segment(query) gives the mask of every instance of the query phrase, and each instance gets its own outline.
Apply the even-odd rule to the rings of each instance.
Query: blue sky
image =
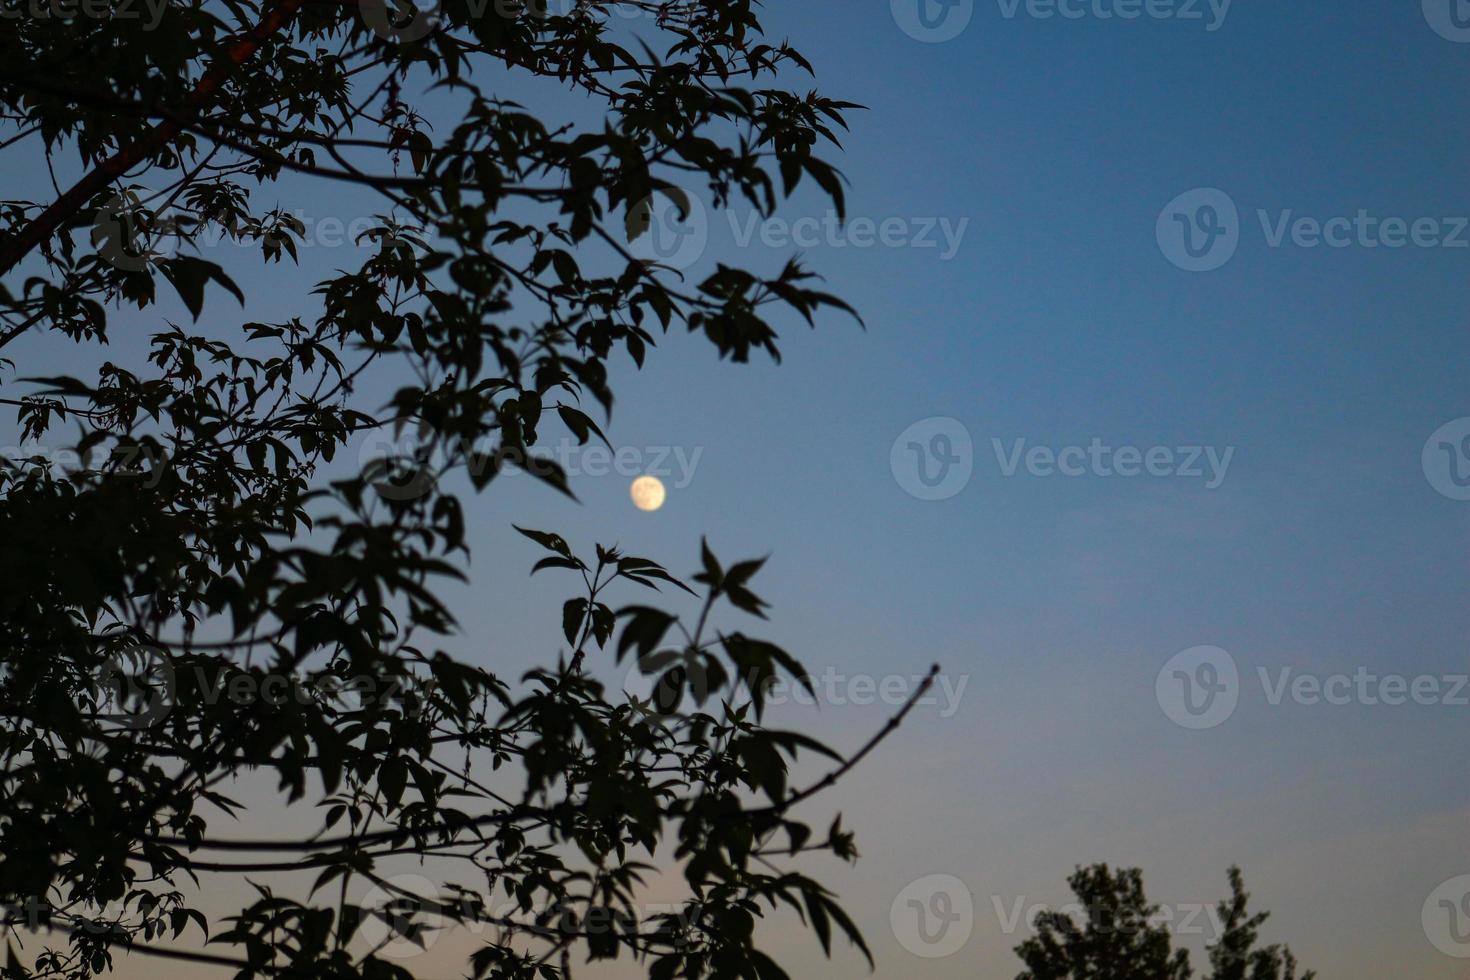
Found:
[[[1464,832],[1470,801],[1448,751],[1465,737],[1470,708],[1453,704],[1329,704],[1267,695],[1287,675],[1449,677],[1466,672],[1469,504],[1437,493],[1420,458],[1430,434],[1467,414],[1466,278],[1464,162],[1470,47],[1439,36],[1418,3],[1235,5],[1219,28],[1177,20],[1037,19],[981,1],[961,35],[933,45],[906,36],[885,3],[772,6],[766,25],[809,51],[826,92],[864,104],[844,153],[852,217],[968,220],[960,250],[815,245],[805,255],[866,317],[866,333],[835,319],[813,334],[789,331],[783,367],[714,365],[702,344],[674,338],[618,406],[615,443],[704,447],[696,479],[654,517],[631,511],[624,481],[587,479],[581,520],[662,557],[682,555],[701,533],[723,551],[774,552],[766,579],[777,635],[812,665],[877,676],[912,674],[934,660],[970,681],[955,715],[921,711],[842,794],[867,855],[845,889],[875,939],[882,976],[1012,977],[1019,967],[995,906],[1066,898],[1060,883],[1074,864],[1099,860],[1142,865],[1157,901],[1183,906],[1221,896],[1226,865],[1240,863],[1258,902],[1276,912],[1267,938],[1289,940],[1307,964],[1334,978],[1470,976],[1432,942],[1423,907],[1440,883],[1470,870]],[[1188,477],[1004,476],[991,440],[1060,449],[1098,439],[1111,446],[1235,448],[1218,488]],[[1203,644],[1224,648],[1238,667],[1238,708],[1216,728],[1182,729],[1161,709],[1155,679],[1172,656]],[[1161,210],[1198,187],[1223,190],[1239,211],[1238,250],[1220,269],[1192,274],[1170,263],[1155,233]],[[889,920],[890,904],[909,883],[940,872],[960,878],[974,899],[971,939],[947,957],[915,957]],[[910,497],[889,465],[898,434],[931,416],[958,419],[974,444],[971,480],[945,501]],[[1268,236],[1284,220],[1356,217],[1434,220],[1446,247],[1303,246]],[[816,725],[854,746],[886,708],[825,705]],[[737,249],[727,218],[709,216],[709,253],[775,261]],[[799,198],[790,216],[820,214],[820,202]]]
[[[1101,19],[1127,0],[1088,0],[1079,19],[1040,18],[1000,0],[975,0],[957,37],[925,44],[900,28],[922,0],[815,1],[767,8],[765,26],[809,55],[826,94],[864,104],[838,161],[850,179],[849,218],[893,223],[893,241],[964,228],[955,248],[856,244],[850,230],[803,250],[807,261],[864,314],[866,330],[838,317],[785,330],[785,364],[722,365],[704,341],[671,335],[641,373],[620,367],[610,438],[649,467],[665,448],[697,463],[656,515],[631,508],[627,474],[574,476],[579,505],[509,479],[475,506],[477,584],[453,594],[466,626],[460,652],[496,663],[528,663],[556,653],[558,583],[525,579],[535,548],[509,530],[511,522],[557,529],[582,546],[612,541],[690,573],[701,534],[726,558],[773,555],[756,586],[775,605],[769,633],[814,669],[842,675],[842,702],[779,716],[855,748],[893,709],[853,702],[851,678],[911,677],[938,661],[959,702],[922,708],[813,818],[840,803],[866,857],[832,878],[868,932],[883,975],[952,980],[1014,976],[1024,928],[1008,931],[998,910],[1067,899],[1062,881],[1075,864],[1105,861],[1143,866],[1155,900],[1183,909],[1223,897],[1231,862],[1273,917],[1267,939],[1289,941],[1307,965],[1343,980],[1470,976],[1433,914],[1440,884],[1470,871],[1470,797],[1455,750],[1470,729],[1470,705],[1326,703],[1273,691],[1283,675],[1435,678],[1446,701],[1470,651],[1470,506],[1421,455],[1434,432],[1470,415],[1466,382],[1470,195],[1465,186],[1470,45],[1440,36],[1451,2],[1233,4],[1225,17]],[[1109,447],[1233,453],[1215,488],[1198,476],[1007,474],[994,441],[1057,453],[1096,441]],[[1234,255],[1210,272],[1179,269],[1156,230],[1169,202],[1204,188],[1222,191],[1236,211]],[[1217,646],[1235,669],[1234,712],[1210,728],[1186,728],[1158,675],[1177,653]],[[953,419],[970,441],[969,480],[941,501],[911,495],[916,471],[892,464],[895,439],[933,418]],[[932,898],[936,873],[959,880],[975,909],[961,945],[941,957],[903,920],[906,897]],[[1344,248],[1271,241],[1282,220],[1354,218],[1362,212],[1448,244],[1372,247],[1354,231]],[[706,199],[692,275],[724,258],[773,270],[796,249],[738,242],[748,212],[720,213]],[[811,938],[780,928],[771,937],[798,975],[859,975],[858,957],[824,968]],[[822,217],[824,202],[803,191],[782,216]],[[493,627],[503,639],[492,651],[477,640]],[[501,608],[483,595],[527,597]]]

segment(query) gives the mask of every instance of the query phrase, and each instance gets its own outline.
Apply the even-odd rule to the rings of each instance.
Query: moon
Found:
[[[662,482],[656,477],[645,475],[634,480],[630,489],[630,496],[635,506],[642,511],[649,512],[657,511],[664,504],[666,497],[666,491]]]

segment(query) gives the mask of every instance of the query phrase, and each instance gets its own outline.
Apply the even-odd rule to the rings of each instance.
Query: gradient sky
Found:
[[[1274,911],[1265,938],[1285,941],[1325,979],[1470,978],[1470,962],[1437,950],[1420,914],[1440,883],[1470,872],[1470,793],[1456,749],[1470,731],[1470,705],[1271,703],[1257,674],[1449,676],[1469,672],[1470,503],[1438,492],[1420,454],[1438,428],[1468,415],[1470,229],[1452,247],[1273,247],[1259,217],[1438,219],[1446,235],[1465,223],[1470,44],[1442,38],[1419,2],[1234,4],[1221,24],[1201,1],[1203,20],[1099,18],[1089,0],[1080,19],[1040,19],[999,0],[975,0],[966,29],[943,43],[921,43],[899,27],[921,0],[815,1],[767,8],[768,33],[791,38],[811,59],[826,94],[864,104],[839,162],[851,181],[849,217],[965,226],[959,249],[815,244],[804,255],[865,316],[866,331],[838,317],[785,331],[782,366],[719,364],[705,341],[671,335],[641,374],[620,367],[610,437],[617,446],[700,453],[692,479],[651,516],[631,508],[626,475],[573,477],[581,505],[560,501],[524,479],[504,481],[476,506],[476,586],[456,594],[466,655],[517,665],[555,655],[560,584],[524,576],[537,554],[509,523],[557,529],[582,548],[599,539],[693,572],[701,534],[727,559],[772,553],[756,589],[774,605],[769,634],[819,674],[911,677],[935,661],[963,692],[952,714],[926,706],[810,815],[816,823],[840,806],[864,856],[854,869],[822,867],[867,931],[882,977],[964,980],[1013,977],[1021,968],[1003,920],[1018,905],[1064,901],[1071,868],[1096,861],[1142,866],[1153,899],[1181,910],[1224,897],[1226,867],[1239,863],[1258,906]],[[1224,479],[1211,490],[1203,478],[1005,475],[991,440],[1060,449],[1098,441],[1111,446],[1234,448]],[[1238,209],[1238,251],[1221,268],[1193,274],[1172,264],[1155,231],[1166,204],[1198,187],[1222,190]],[[1204,644],[1227,650],[1239,670],[1236,711],[1215,727],[1195,731],[1172,722],[1155,686],[1174,655]],[[915,498],[913,473],[889,459],[899,434],[933,416],[957,420],[973,444],[969,482],[945,500]],[[916,957],[912,930],[889,912],[906,887],[939,873],[961,880],[975,907],[969,939],[946,957]],[[706,210],[698,272],[722,257],[772,269],[794,249],[737,242],[747,214]],[[846,702],[777,715],[855,749],[894,709]],[[813,938],[783,926],[771,938],[794,976],[864,976],[862,959],[844,951],[827,967]],[[803,192],[782,215],[822,215],[823,202]],[[119,976],[166,976],[168,968],[134,960]],[[457,976],[453,961],[436,948],[433,975]]]
[[[778,634],[813,665],[878,675],[914,673],[933,660],[970,680],[957,715],[920,712],[840,795],[866,855],[843,887],[873,937],[881,976],[1011,978],[1019,967],[995,907],[1065,899],[1061,881],[1077,862],[1142,865],[1154,899],[1181,907],[1221,896],[1227,864],[1239,863],[1259,904],[1274,911],[1267,938],[1285,939],[1326,978],[1469,977],[1470,968],[1431,945],[1420,917],[1439,883],[1469,871],[1467,790],[1450,758],[1470,722],[1467,706],[1269,704],[1256,671],[1446,675],[1467,671],[1470,504],[1436,493],[1420,461],[1425,441],[1444,423],[1467,416],[1466,248],[1272,248],[1257,216],[1446,218],[1470,213],[1464,179],[1470,47],[1435,34],[1417,1],[1369,4],[1239,4],[1216,32],[1197,22],[1007,19],[998,3],[977,3],[965,32],[938,45],[908,38],[882,3],[773,6],[767,26],[809,48],[825,90],[864,104],[845,156],[853,216],[970,219],[960,252],[945,263],[934,249],[813,247],[807,256],[867,317],[866,334],[835,320],[811,336],[790,335],[781,369],[714,367],[698,344],[674,342],[619,408],[616,443],[705,446],[697,479],[653,519],[628,512],[619,480],[587,488],[587,529],[626,512],[623,540],[672,556],[701,532],[723,549],[774,550],[767,579]],[[1085,446],[1094,436],[1111,445],[1236,447],[1226,480],[1215,490],[1187,478],[1003,477],[990,442]],[[1225,648],[1239,665],[1242,688],[1236,713],[1213,730],[1183,730],[1160,710],[1154,680],[1173,654],[1205,643]],[[1242,216],[1238,253],[1222,269],[1193,275],[1169,263],[1156,240],[1156,218],[1175,196],[1202,186],[1225,190]],[[948,958],[915,958],[890,928],[889,905],[906,884],[937,872],[962,878],[977,909],[971,940]],[[955,497],[931,503],[906,494],[889,468],[891,444],[908,426],[934,415],[960,420],[976,446],[972,479]],[[885,708],[827,708],[821,723],[854,746]],[[728,222],[712,219],[713,248],[730,240]]]

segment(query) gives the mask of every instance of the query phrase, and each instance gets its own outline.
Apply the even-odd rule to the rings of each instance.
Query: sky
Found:
[[[850,182],[846,229],[825,221],[825,202],[804,191],[765,226],[703,200],[670,243],[692,276],[723,259],[771,270],[797,252],[863,315],[864,327],[836,315],[784,332],[782,365],[720,363],[706,341],[670,335],[641,372],[620,366],[609,436],[627,465],[574,456],[573,504],[524,479],[500,482],[474,506],[475,585],[449,592],[464,627],[457,650],[492,665],[554,657],[562,583],[525,576],[538,554],[510,523],[556,529],[581,548],[597,539],[693,573],[701,535],[725,559],[771,556],[755,587],[774,606],[767,634],[826,680],[820,706],[782,705],[775,717],[852,750],[885,723],[915,678],[938,662],[942,690],[811,812],[816,825],[841,808],[864,856],[855,867],[816,864],[866,931],[881,977],[945,980],[1015,977],[1029,914],[1068,901],[1064,878],[1079,864],[1137,865],[1189,949],[1214,938],[1206,907],[1227,895],[1226,868],[1239,864],[1257,907],[1274,913],[1264,933],[1328,979],[1470,978],[1470,792],[1454,749],[1469,732],[1470,391],[1466,387],[1470,196],[1465,187],[1470,33],[1462,0],[1262,3],[977,0],[812,1],[765,8],[767,33],[791,39],[812,61],[824,93],[861,104],[837,161]],[[842,949],[827,966],[814,939],[789,923],[768,927],[769,942],[795,976],[865,976],[862,958]],[[644,471],[663,477],[669,500],[656,514],[634,509],[627,486]],[[454,977],[453,940],[404,965]],[[167,975],[156,963],[129,962],[118,976]]]
[[[1181,942],[1198,949],[1211,925],[1190,913],[1226,894],[1225,868],[1238,863],[1258,907],[1273,911],[1265,938],[1290,943],[1304,964],[1334,978],[1470,977],[1463,921],[1447,916],[1465,892],[1467,791],[1450,758],[1470,719],[1460,680],[1467,670],[1470,505],[1454,479],[1470,472],[1465,220],[1467,37],[1434,4],[1238,4],[1225,17],[1104,19],[1127,4],[1086,5],[1079,19],[1033,17],[1026,6],[977,2],[957,36],[926,43],[914,3],[772,5],[765,23],[811,55],[823,91],[864,105],[843,154],[852,220],[901,218],[909,245],[860,247],[859,238],[821,238],[804,255],[865,316],[866,332],[835,318],[811,335],[789,334],[782,367],[714,365],[699,343],[672,342],[617,408],[615,444],[703,447],[695,478],[655,516],[631,512],[622,479],[587,480],[587,531],[624,513],[622,539],[664,558],[704,533],[718,549],[773,554],[764,577],[777,636],[810,665],[851,676],[910,677],[936,661],[963,691],[956,711],[925,707],[837,794],[865,857],[839,884],[873,940],[880,975],[945,980],[1016,975],[1017,909],[1066,902],[1065,875],[1094,860],[1143,867],[1152,898],[1177,912]],[[853,747],[893,709],[858,703],[851,683],[814,724]],[[1155,454],[1156,475],[1123,476],[1072,451],[1066,476],[1045,461],[1095,442]],[[801,975],[860,975],[855,956],[828,969],[793,935]],[[957,251],[919,245],[924,227],[965,228]],[[709,252],[741,248],[726,216],[710,216]],[[1203,715],[1204,689],[1184,692],[1177,674],[1226,686]],[[1190,259],[1177,214],[1189,224],[1202,259]],[[1012,464],[1020,439],[1039,465]],[[1210,205],[1226,234],[1207,239]],[[911,899],[935,917],[921,927]]]

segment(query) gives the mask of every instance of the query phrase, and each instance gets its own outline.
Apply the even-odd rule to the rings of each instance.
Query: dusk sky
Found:
[[[837,162],[850,182],[845,228],[807,187],[762,226],[744,203],[720,210],[698,185],[692,219],[667,240],[694,277],[731,258],[771,272],[797,252],[861,313],[865,327],[834,313],[783,327],[783,363],[722,364],[704,339],[668,335],[641,372],[620,358],[608,435],[622,462],[571,452],[573,504],[524,477],[500,480],[472,505],[476,585],[451,596],[463,626],[455,652],[513,674],[556,653],[565,582],[526,574],[540,554],[510,524],[557,530],[580,548],[599,540],[694,573],[702,535],[724,560],[771,555],[754,588],[773,605],[766,631],[818,675],[821,706],[782,705],[775,718],[852,751],[878,730],[933,662],[943,668],[937,694],[808,815],[819,828],[840,808],[863,857],[854,867],[814,862],[866,931],[882,978],[1008,980],[1031,913],[1067,901],[1066,875],[1093,861],[1143,868],[1150,897],[1178,915],[1180,942],[1198,953],[1214,936],[1206,908],[1228,895],[1227,867],[1239,864],[1266,930],[1325,980],[1469,977],[1470,869],[1470,792],[1455,750],[1470,733],[1470,386],[1470,190],[1470,5],[1458,0],[1212,4],[1206,0],[865,0],[766,7],[766,31],[805,52],[824,94],[862,104]],[[797,977],[868,975],[861,955],[841,947],[831,964],[795,922],[771,927],[775,955]],[[320,245],[297,272],[256,269],[241,280],[265,316],[282,315],[301,291],[266,285],[283,273],[304,282],[349,260]],[[643,514],[628,499],[632,476],[652,472],[668,489],[663,509]],[[462,947],[448,938],[410,967],[458,977]],[[206,975],[133,958],[118,977]],[[321,197],[319,218],[357,218],[348,198]],[[54,359],[61,345],[40,338],[6,356]],[[620,679],[610,655],[593,669]],[[124,311],[117,324],[157,325]]]
[[[617,538],[690,570],[699,534],[726,552],[773,553],[765,579],[777,634],[815,670],[909,678],[936,660],[964,691],[954,714],[923,708],[839,794],[865,857],[840,883],[873,938],[881,975],[953,980],[1015,976],[1014,908],[1067,900],[1063,880],[1076,864],[1103,861],[1143,867],[1153,900],[1178,909],[1182,934],[1196,949],[1212,936],[1188,912],[1226,894],[1225,867],[1239,863],[1258,907],[1273,910],[1266,938],[1289,942],[1307,967],[1344,980],[1470,976],[1431,892],[1470,869],[1470,796],[1446,755],[1470,730],[1463,678],[1467,668],[1470,505],[1426,443],[1447,422],[1469,436],[1465,161],[1470,45],[1442,38],[1418,3],[1235,5],[1221,23],[1201,2],[1202,20],[1099,18],[1122,3],[1076,4],[1085,17],[1040,19],[981,2],[958,37],[925,44],[901,30],[905,0],[894,3],[771,5],[767,27],[809,48],[823,89],[861,104],[842,164],[851,181],[850,218],[899,219],[914,237],[930,226],[935,247],[871,247],[823,232],[805,256],[866,318],[865,333],[834,317],[813,334],[789,330],[782,367],[715,365],[702,344],[673,338],[614,413],[615,445],[703,449],[693,480],[652,517],[631,510],[623,478],[581,479],[585,508],[544,505],[549,524]],[[1227,651],[1237,670],[1235,711],[1212,728],[1182,728],[1160,705],[1159,674],[1176,654],[1207,644]],[[1238,211],[1235,254],[1210,272],[1179,269],[1182,241],[1158,234],[1166,205],[1201,187],[1222,190]],[[974,900],[974,932],[944,957],[889,919],[903,888],[937,873],[959,878]],[[1018,440],[1057,453],[1096,441],[1108,447],[1167,448],[1179,470],[1198,451],[1200,475],[1044,475],[1009,466]],[[916,458],[893,444],[916,423],[921,444],[951,430],[924,421],[953,418],[973,445],[935,501],[915,498]],[[893,709],[852,704],[822,708],[820,725],[853,747]],[[1434,703],[1370,704],[1384,675],[1440,679]],[[1280,689],[1283,669],[1325,682],[1362,673],[1345,704]],[[710,254],[737,248],[744,212],[709,217]],[[1352,219],[1346,247],[1330,247],[1299,220]],[[829,969],[805,939],[799,975],[859,975],[860,959]],[[1405,240],[1390,219],[1421,223],[1421,246]],[[532,552],[502,533],[495,543],[529,562]],[[964,231],[952,258],[939,225]],[[1217,481],[1204,448],[1229,463]]]
[[[804,254],[866,317],[866,333],[834,317],[813,334],[790,330],[782,367],[714,365],[703,344],[673,338],[616,410],[614,444],[703,449],[694,479],[655,516],[632,511],[623,478],[581,479],[584,508],[537,503],[557,527],[615,537],[691,571],[701,533],[723,552],[773,553],[764,582],[777,634],[816,671],[910,677],[936,660],[964,689],[954,714],[922,708],[839,795],[865,856],[839,883],[873,938],[881,977],[1000,978],[1016,975],[1014,908],[1066,901],[1065,877],[1079,862],[1142,866],[1153,899],[1175,909],[1192,947],[1213,937],[1189,912],[1226,894],[1225,868],[1239,863],[1273,941],[1289,941],[1305,966],[1344,980],[1470,976],[1467,954],[1431,893],[1470,868],[1470,796],[1447,755],[1470,731],[1466,693],[1470,508],[1437,444],[1469,436],[1465,160],[1470,47],[1439,35],[1419,3],[1235,5],[1213,31],[1211,19],[1101,19],[1089,3],[1080,19],[1007,17],[1005,3],[978,3],[958,37],[925,44],[901,30],[896,3],[771,5],[767,26],[809,48],[823,89],[867,106],[846,145],[851,217],[965,229],[958,249],[870,246],[824,236]],[[1106,447],[1167,448],[1180,470],[1193,446],[1229,461],[1218,481],[1203,451],[1198,476],[1041,475],[1008,466],[1018,440],[1057,453],[1098,440]],[[1181,240],[1158,233],[1167,205],[1200,188],[1221,190],[1238,211],[1235,254],[1212,271],[1185,271]],[[1236,667],[1234,713],[1187,729],[1159,675],[1175,655],[1204,645],[1223,649]],[[913,881],[923,902],[947,886],[930,875],[957,877],[973,899],[974,930],[950,956],[890,921],[890,906]],[[893,445],[949,433],[933,417],[954,419],[972,444],[937,501],[916,498],[916,458]],[[823,708],[817,725],[854,747],[893,709],[851,704]],[[830,968],[803,937],[797,975],[860,975],[860,959]],[[708,260],[736,247],[741,221],[710,215]],[[1387,674],[1421,682],[1422,705],[1378,684]],[[533,552],[501,532],[490,548],[529,563]],[[1338,248],[1294,222],[1336,223]]]

